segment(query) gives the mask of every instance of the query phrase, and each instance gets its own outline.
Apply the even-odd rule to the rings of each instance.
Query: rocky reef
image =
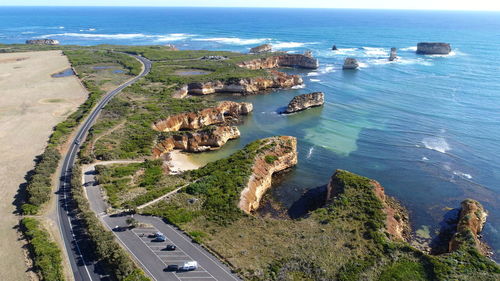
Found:
[[[370,183],[373,188],[372,190],[374,194],[378,199],[382,205],[382,210],[386,215],[385,227],[386,231],[393,240],[408,241],[411,231],[409,223],[409,216],[407,211],[403,206],[398,203],[396,199],[386,195],[383,187],[377,181],[364,178]],[[339,195],[345,192],[345,182],[341,179],[339,175],[349,173],[349,172],[341,170],[337,170],[332,176],[327,186],[326,203],[336,199]]]
[[[271,52],[272,50],[272,45],[268,44],[264,44],[259,46],[251,48],[249,52],[254,54],[258,54],[262,53]]]
[[[395,61],[397,58],[397,49],[393,47],[392,49],[391,47],[389,61]]]
[[[309,108],[314,107],[320,106],[324,104],[324,93],[320,92],[315,92],[313,93],[305,94],[297,96],[294,97],[290,102],[287,107],[287,108],[284,113],[288,114],[304,110]]]
[[[289,88],[303,84],[303,79],[298,75],[291,75],[273,70],[270,73],[269,77],[246,78],[242,79],[230,79],[226,81],[221,81],[201,82],[191,83],[187,85],[187,93],[193,95],[205,95],[217,93],[230,93],[249,94],[253,94],[270,89],[281,88]]]
[[[295,137],[287,136],[282,136],[278,137],[274,137],[262,140],[260,152],[258,152],[252,167],[252,173],[248,181],[247,186],[241,191],[240,200],[238,205],[241,210],[249,214],[258,209],[262,197],[271,186],[273,174],[287,169],[296,165],[298,161],[297,152],[297,140]]]
[[[26,44],[31,45],[58,45],[60,44],[58,40],[52,39],[35,39],[31,40],[26,40]]]
[[[449,43],[429,42],[423,42],[417,44],[417,54],[434,55],[448,55],[451,51],[451,47]]]
[[[152,129],[163,132],[172,132],[182,130],[197,130],[207,126],[226,123],[228,119],[237,118],[242,115],[247,115],[253,110],[253,106],[251,103],[241,102],[241,103],[229,101],[218,102],[216,107],[207,108],[197,112],[193,112],[183,113],[171,116],[163,120],[158,121],[153,124]]]
[[[487,213],[480,203],[471,199],[467,199],[462,202],[456,232],[451,239],[449,243],[449,250],[450,252],[458,250],[463,245],[476,248],[481,254],[486,254],[487,250],[487,246],[481,242],[479,238],[487,217]]]
[[[344,70],[352,69],[356,69],[360,66],[355,58],[346,58],[344,62],[343,67]]]
[[[311,52],[307,52],[304,54],[282,54],[274,56],[270,56],[265,58],[256,59],[239,63],[238,66],[254,70],[259,69],[268,69],[284,67],[292,67],[310,69],[317,69],[319,66],[319,62],[317,59],[313,58]]]
[[[157,158],[164,154],[176,149],[182,150],[188,152],[203,152],[217,149],[223,146],[228,140],[235,139],[240,137],[240,132],[236,126],[217,126],[198,131],[191,133],[191,132],[180,135],[175,135],[158,142],[153,149],[152,153],[155,158]]]

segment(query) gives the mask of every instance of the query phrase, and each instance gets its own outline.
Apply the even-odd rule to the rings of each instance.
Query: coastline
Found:
[[[172,174],[179,174],[186,171],[198,169],[199,168],[203,166],[199,164],[190,159],[190,156],[186,153],[184,153],[178,150],[174,150],[170,152],[166,155],[167,160],[165,162],[166,165],[169,169]]]

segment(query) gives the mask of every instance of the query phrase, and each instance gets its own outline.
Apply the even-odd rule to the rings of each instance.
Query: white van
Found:
[[[198,264],[197,261],[187,261],[189,262],[184,262],[183,266],[180,269],[184,271],[189,271],[196,270],[198,268]]]

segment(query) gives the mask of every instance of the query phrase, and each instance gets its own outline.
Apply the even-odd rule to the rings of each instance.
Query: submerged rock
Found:
[[[254,70],[259,69],[268,69],[284,67],[293,67],[309,69],[317,69],[319,66],[319,61],[313,57],[311,52],[307,52],[304,54],[284,54],[246,61],[239,63],[238,66],[245,68]]]
[[[393,61],[397,59],[397,49],[393,47],[394,48],[391,48],[390,54],[389,61]]]
[[[453,236],[449,244],[449,251],[451,252],[459,249],[463,245],[470,247],[475,247],[480,253],[485,254],[487,251],[487,246],[479,240],[479,236],[484,226],[488,214],[480,203],[471,199],[466,199],[461,204],[461,208],[456,232]]]
[[[250,49],[250,53],[252,53],[256,54],[270,52],[272,51],[272,45],[268,44],[264,44]]]
[[[448,55],[451,51],[451,47],[449,43],[429,42],[421,42],[423,43],[418,43],[417,48],[417,54],[434,55],[438,54],[439,55]]]
[[[35,39],[31,40],[26,40],[26,44],[31,45],[58,45],[60,44],[58,40],[52,39]]]
[[[288,105],[286,111],[283,113],[287,113],[287,114],[296,112],[304,110],[308,108],[320,106],[324,104],[324,93],[320,92],[315,92],[313,93],[300,95],[293,98]]]
[[[297,150],[297,140],[295,137],[287,136],[282,136],[278,137],[272,137],[261,141],[261,146],[252,166],[252,173],[248,181],[247,185],[242,191],[240,195],[240,200],[238,205],[241,210],[249,214],[258,209],[260,201],[267,190],[271,187],[273,174],[290,168],[296,165],[298,161]]]
[[[344,62],[343,67],[344,70],[352,69],[356,69],[360,66],[355,58],[346,58]]]

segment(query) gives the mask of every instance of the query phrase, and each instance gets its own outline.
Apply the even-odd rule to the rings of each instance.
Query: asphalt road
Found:
[[[142,267],[154,280],[191,281],[201,280],[204,281],[238,281],[240,280],[236,275],[231,273],[230,269],[202,247],[197,244],[192,242],[190,238],[180,230],[165,222],[159,218],[150,216],[133,215],[134,219],[151,227],[144,228],[126,229],[126,219],[131,216],[126,214],[121,214],[109,216],[105,213],[107,206],[102,197],[100,187],[96,182],[94,169],[91,169],[84,174],[84,186],[92,209],[107,226],[110,230],[117,226],[121,228],[121,231],[113,231],[118,239],[133,256],[138,260]],[[185,261],[197,261],[199,265],[198,270],[187,272],[168,272],[164,269],[169,265],[177,265],[181,266]],[[158,231],[162,232],[168,240],[164,242],[154,242],[151,235]],[[174,251],[165,251],[166,244],[172,244],[178,248]]]
[[[75,281],[104,280],[108,279],[103,274],[102,268],[99,264],[95,262],[92,249],[90,248],[88,239],[85,235],[83,224],[75,216],[75,206],[73,200],[71,200],[70,183],[72,168],[80,146],[86,135],[99,114],[106,104],[116,95],[124,89],[149,73],[151,69],[151,62],[143,57],[134,56],[143,63],[144,69],[142,73],[133,79],[123,84],[114,90],[109,92],[99,103],[94,109],[79,130],[76,136],[72,141],[63,163],[61,173],[58,192],[58,216],[60,231],[64,241],[65,250],[68,254]]]

